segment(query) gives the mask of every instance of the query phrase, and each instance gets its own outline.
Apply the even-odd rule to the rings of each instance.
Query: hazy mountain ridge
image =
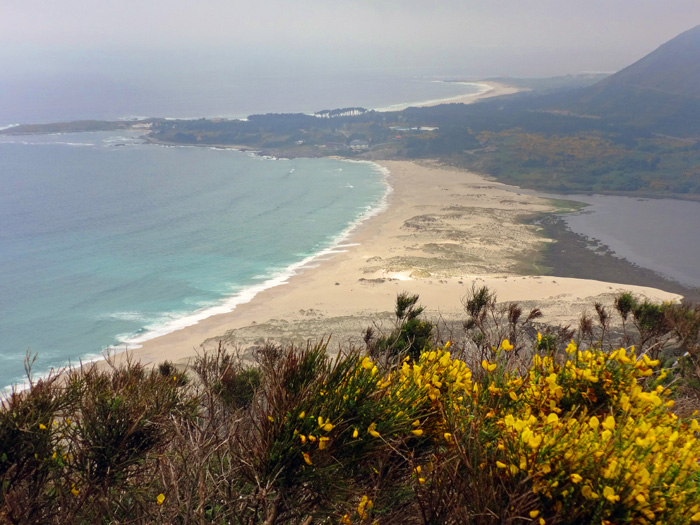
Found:
[[[599,89],[611,86],[626,86],[648,91],[653,91],[661,94],[695,98],[700,98],[700,26],[696,26],[672,39],[638,61],[596,84]]]
[[[648,128],[652,131],[683,136],[697,136],[700,129],[700,26],[696,26],[667,42],[651,53],[636,62],[590,87],[581,90],[567,99],[563,106],[574,113],[601,116],[636,126]]]

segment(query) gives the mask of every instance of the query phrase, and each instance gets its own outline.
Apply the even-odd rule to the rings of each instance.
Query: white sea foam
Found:
[[[132,136],[115,135],[107,138],[102,139],[102,142],[109,144],[123,142],[129,142],[133,141],[138,140],[138,137]]]
[[[113,312],[100,315],[96,316],[96,320],[112,320],[135,321],[142,321],[148,317],[143,313],[138,311],[123,311],[121,312]]]
[[[80,366],[94,362],[104,360],[106,356],[103,354],[96,354],[88,354],[79,359],[77,364],[69,363],[61,367],[52,367],[38,371],[34,370],[31,377],[32,383],[36,384],[40,380],[63,373],[71,369],[79,368]],[[0,400],[14,392],[21,392],[30,388],[30,380],[26,377],[21,380],[15,382],[0,389]]]
[[[31,146],[39,146],[62,145],[76,147],[94,146],[97,144],[91,143],[67,142],[62,141],[48,142],[35,142],[23,140],[3,140],[2,143],[9,144],[17,144]]]
[[[4,126],[0,126],[0,131],[9,129],[15,127],[19,126],[21,124],[15,123],[13,124],[6,125]]]

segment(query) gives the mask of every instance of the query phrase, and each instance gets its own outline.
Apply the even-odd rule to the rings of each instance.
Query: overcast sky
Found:
[[[397,68],[430,74],[441,70],[476,75],[544,76],[589,71],[614,71],[628,65],[684,30],[700,24],[700,0],[248,0],[130,0],[110,1],[88,0],[0,0],[0,66],[7,71],[27,71],[78,66],[92,63],[129,68],[129,63],[185,60],[213,64],[220,60],[249,61],[272,67],[292,67],[320,68],[345,62],[349,68]]]

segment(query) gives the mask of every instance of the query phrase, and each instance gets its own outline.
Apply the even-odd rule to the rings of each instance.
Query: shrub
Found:
[[[394,329],[389,335],[379,337],[374,344],[370,344],[372,336],[371,328],[367,330],[365,339],[370,349],[370,353],[383,359],[395,362],[406,356],[413,360],[417,359],[423,350],[430,344],[433,327],[431,323],[419,318],[425,308],[417,306],[419,295],[410,295],[404,292],[397,296],[395,312],[396,320],[396,325]]]
[[[570,342],[560,349],[561,331],[526,336],[533,325],[511,305],[498,311],[495,301],[481,301],[470,315],[476,319],[486,307],[503,317],[489,315],[471,327],[483,334],[483,346],[471,357],[462,349],[426,342],[421,353],[388,359],[354,351],[331,358],[327,353],[327,341],[301,348],[267,345],[258,351],[254,369],[223,349],[198,357],[191,380],[182,383],[166,365],[151,372],[131,363],[105,372],[91,368],[34,384],[31,389],[8,396],[0,412],[0,523],[93,523],[97,522],[307,524],[312,522],[450,524],[545,523],[549,524],[652,523],[684,524],[700,520],[698,420],[675,414],[669,371],[646,353],[622,346],[606,352],[601,341],[591,346]],[[674,311],[688,341],[692,340],[695,310],[664,306],[664,312]],[[518,348],[500,330],[516,330]],[[597,307],[598,321],[606,324],[609,318]],[[411,298],[399,319],[418,303]]]

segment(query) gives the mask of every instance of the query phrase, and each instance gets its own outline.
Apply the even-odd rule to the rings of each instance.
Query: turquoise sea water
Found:
[[[351,227],[381,208],[387,191],[384,174],[375,164],[327,159],[273,160],[231,150],[187,147],[165,147],[141,144],[136,134],[91,133],[0,138],[0,151],[0,289],[0,386],[22,379],[25,350],[39,353],[39,372],[98,355],[108,346],[126,347],[186,325],[250,299],[259,290],[282,282],[324,250],[337,249]]]

